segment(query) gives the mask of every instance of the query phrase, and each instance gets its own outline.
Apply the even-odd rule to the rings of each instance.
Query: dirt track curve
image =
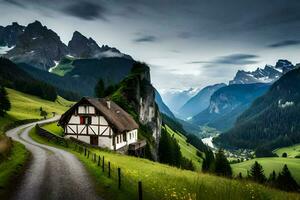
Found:
[[[12,196],[12,200],[97,200],[95,199],[102,200],[102,198],[97,197],[93,183],[84,167],[74,155],[66,151],[45,145],[33,141],[29,136],[30,129],[37,123],[43,123],[55,121],[58,119],[58,115],[57,117],[39,122],[27,124],[13,129],[6,132],[7,136],[11,137],[15,140],[25,145],[25,146],[32,154],[32,160],[31,160],[23,178],[14,192]]]

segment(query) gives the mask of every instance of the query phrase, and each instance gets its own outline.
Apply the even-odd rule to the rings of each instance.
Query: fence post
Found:
[[[105,159],[103,155],[102,164],[102,170],[104,173],[104,169]]]
[[[86,146],[84,149],[84,156],[86,156]]]
[[[100,154],[98,157],[98,166],[100,166]]]
[[[87,157],[89,160],[90,151],[88,149],[88,153]]]
[[[138,183],[138,200],[142,200],[143,199],[142,190],[142,183],[140,180]]]
[[[121,186],[121,168],[118,168],[118,187],[120,190]]]
[[[111,171],[110,162],[108,162],[108,176],[110,179],[111,175]]]

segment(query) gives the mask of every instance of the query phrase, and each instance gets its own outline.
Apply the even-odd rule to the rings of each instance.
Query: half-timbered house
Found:
[[[65,137],[72,137],[89,144],[111,149],[112,150],[117,150],[130,145],[136,146],[134,144],[141,145],[138,141],[138,125],[130,115],[114,102],[103,98],[93,98],[83,97],[80,101],[73,106],[61,116],[58,124],[64,128]]]

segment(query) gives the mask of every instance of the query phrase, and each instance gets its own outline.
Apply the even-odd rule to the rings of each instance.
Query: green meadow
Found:
[[[148,160],[125,155],[119,154],[105,150],[91,148],[89,158],[82,152],[75,151],[75,144],[69,141],[69,148],[64,147],[57,144],[51,143],[36,134],[34,128],[30,133],[31,137],[38,142],[50,145],[67,150],[77,156],[86,167],[94,179],[96,184],[97,190],[105,199],[133,199],[137,198],[137,189],[138,181],[142,181],[144,199],[159,199],[163,200],[176,199],[208,199],[206,200],[215,199],[250,199],[300,199],[299,194],[285,192],[266,187],[261,185],[246,181],[241,181],[232,179],[228,179],[212,175],[180,169],[173,167]],[[101,157],[101,163],[104,155],[105,165],[105,171],[92,160],[93,154]],[[120,190],[117,187],[117,168],[121,168],[122,186]],[[111,164],[111,178],[108,178],[107,167],[108,160]]]
[[[295,156],[300,156],[300,144],[297,144],[292,146],[286,147],[285,147],[274,150],[274,154],[275,153],[280,157],[281,157],[283,153],[287,153],[287,157],[291,158],[295,158]]]
[[[11,105],[11,109],[4,117],[0,117],[0,134],[2,134],[7,126],[12,124],[15,122],[25,120],[32,120],[32,121],[41,119],[40,112],[40,107],[48,113],[48,118],[53,116],[53,111],[57,114],[61,114],[67,110],[72,104],[72,103],[58,96],[57,101],[53,102],[41,99],[41,98],[23,93],[12,89],[6,88]]]
[[[255,161],[259,162],[263,167],[266,177],[268,178],[270,174],[274,169],[277,174],[282,170],[282,169],[285,163],[288,167],[291,173],[297,182],[300,184],[300,159],[294,158],[293,158],[271,157],[269,158],[258,158],[231,165],[233,170],[234,174],[237,175],[241,172],[243,176],[247,176],[247,170],[251,171],[250,170],[252,164],[253,165]]]

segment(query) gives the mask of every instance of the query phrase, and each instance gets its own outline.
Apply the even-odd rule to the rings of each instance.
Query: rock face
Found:
[[[30,24],[26,27],[24,32],[18,38],[15,48],[9,51],[6,56],[12,60],[18,63],[22,63],[23,62],[31,65],[35,67],[40,69],[47,70],[51,67],[55,65],[55,61],[59,62],[58,61],[66,55],[68,54],[67,46],[62,43],[59,36],[56,33],[44,26],[40,22],[36,21]]]
[[[265,93],[269,87],[269,84],[259,83],[254,84],[235,84],[223,87],[216,91],[211,97],[209,107],[192,118],[191,120],[194,124],[201,125],[207,125],[218,129],[222,131],[227,130],[233,126],[238,116],[249,107],[254,100]]]
[[[219,89],[227,85],[223,83],[219,84],[217,84],[209,86],[206,87],[201,90],[194,96],[183,105],[178,112],[178,116],[184,119],[187,119],[192,117],[199,113],[208,107],[210,102],[210,99],[213,93]]]
[[[143,135],[147,140],[148,144],[150,144],[152,152],[154,159],[157,159],[157,149],[160,136],[161,132],[161,128],[162,120],[160,114],[159,109],[155,101],[155,88],[152,86],[150,78],[150,71],[148,66],[144,64],[136,62],[134,64],[130,75],[121,82],[118,90],[111,97],[114,102],[115,102],[128,112],[132,114],[135,118],[137,120],[144,126],[143,131]]]
[[[267,65],[263,68],[257,68],[255,71],[251,72],[247,72],[243,70],[239,70],[233,80],[230,81],[229,84],[242,84],[263,83],[272,83],[279,79],[282,75],[291,70],[295,68],[295,66],[290,62],[286,60],[278,60],[275,66]]]
[[[0,26],[0,46],[5,46],[12,47],[16,45],[17,40],[18,36],[22,34],[24,31],[25,27],[20,25],[16,22],[13,22],[12,24],[5,27]]]

